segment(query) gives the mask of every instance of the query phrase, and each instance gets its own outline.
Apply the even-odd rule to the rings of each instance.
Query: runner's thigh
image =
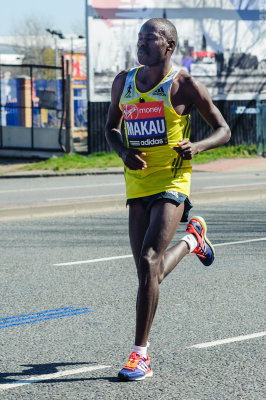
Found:
[[[145,255],[147,251],[151,249],[159,256],[163,254],[169,245],[178,227],[180,221],[182,217],[184,209],[184,203],[179,205],[167,199],[161,199],[156,201],[152,207],[150,213],[150,222],[147,230],[145,236],[142,249],[142,255]]]

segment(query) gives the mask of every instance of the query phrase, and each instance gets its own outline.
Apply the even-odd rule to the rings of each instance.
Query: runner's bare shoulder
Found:
[[[128,70],[123,70],[125,71],[121,71],[114,79],[112,86],[112,98],[116,98],[118,101],[119,102],[120,97],[121,97],[126,80],[127,74],[130,71]]]
[[[181,90],[183,95],[188,97],[190,98],[195,96],[198,97],[205,96],[207,90],[205,86],[200,82],[193,77],[187,72],[186,71],[181,69],[175,78],[176,84],[176,88],[177,86],[179,90]]]

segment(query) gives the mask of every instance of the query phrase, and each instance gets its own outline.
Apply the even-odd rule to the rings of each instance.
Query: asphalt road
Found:
[[[59,202],[73,200],[81,200],[101,198],[105,196],[125,196],[125,189],[124,178],[121,173],[116,175],[95,175],[64,177],[34,178],[6,179],[1,179],[0,184],[0,206],[22,204],[30,204],[38,202]],[[205,172],[194,172],[192,180],[191,191],[211,191],[219,189],[262,187],[266,187],[266,172],[225,172],[221,173]]]
[[[117,372],[125,363],[131,350],[134,336],[135,302],[137,281],[127,234],[127,211],[87,215],[3,222],[0,231],[1,248],[0,279],[1,298],[0,335],[1,339],[0,356],[1,365],[0,382],[0,397],[4,400],[18,399],[33,400],[58,399],[63,400],[117,399],[240,400],[265,400],[263,381],[263,345],[265,337],[265,254],[266,228],[265,202],[259,201],[237,203],[215,204],[193,208],[193,215],[203,215],[208,224],[209,238],[216,248],[216,261],[212,267],[204,268],[194,255],[188,255],[161,285],[160,301],[150,338],[150,353],[155,377],[136,383],[117,382]],[[185,226],[181,225],[176,235],[174,242],[183,234]]]

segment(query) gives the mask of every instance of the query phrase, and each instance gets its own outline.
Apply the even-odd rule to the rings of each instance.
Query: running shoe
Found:
[[[213,263],[215,256],[215,252],[213,247],[211,243],[208,239],[206,235],[207,230],[207,226],[205,221],[201,216],[196,216],[191,218],[186,228],[186,232],[193,234],[196,236],[198,243],[197,247],[191,252],[196,254],[199,259],[205,266],[209,266]]]
[[[143,380],[147,377],[151,377],[153,376],[153,372],[151,368],[151,364],[149,356],[147,354],[147,358],[146,358],[139,354],[135,352],[132,352],[127,363],[123,369],[119,372],[118,377],[120,380],[129,381]]]

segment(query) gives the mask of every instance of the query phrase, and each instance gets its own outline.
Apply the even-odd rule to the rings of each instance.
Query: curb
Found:
[[[45,203],[33,204],[25,206],[7,207],[0,208],[0,221],[13,221],[38,218],[47,217],[72,215],[70,216],[89,214],[103,212],[117,211],[126,209],[126,197],[122,196],[118,197],[110,197],[107,198],[94,200],[73,201],[69,202],[48,204]],[[195,192],[191,192],[191,200],[194,205],[240,201],[247,201],[246,188],[245,187],[236,190]],[[248,200],[266,200],[266,186],[264,187],[255,187],[251,189],[248,189]]]
[[[56,173],[51,172],[45,173],[40,172],[40,173],[24,173],[14,174],[16,173],[10,174],[0,175],[0,179],[11,179],[42,178],[62,177],[71,176],[69,177],[76,176],[97,175],[120,175],[124,173],[122,169],[116,171],[110,170],[100,171],[102,170],[93,171],[93,170],[81,172],[77,171],[71,172]]]
[[[123,175],[124,171],[122,169],[116,171],[110,170],[100,171],[102,170],[93,171],[75,172],[55,173],[51,172],[47,173],[30,173],[8,174],[2,175],[0,173],[0,180],[3,179],[16,179],[39,178],[46,178],[63,177],[84,176],[107,175]],[[215,173],[219,172],[230,173],[231,171],[210,171],[203,169],[193,169],[192,174],[203,173]],[[235,171],[238,172],[246,172],[244,171]]]
[[[38,178],[44,178],[63,177],[84,176],[106,175],[123,175],[124,171],[123,170],[119,171],[112,171],[106,170],[108,171],[100,171],[76,172],[70,173],[72,172],[66,173],[43,173],[37,174],[39,173],[29,174],[12,174],[0,175],[0,180],[3,179],[17,179]],[[193,170],[193,174],[202,173],[212,173],[210,172],[216,173],[216,171],[212,171],[200,170],[196,169],[198,170]]]

